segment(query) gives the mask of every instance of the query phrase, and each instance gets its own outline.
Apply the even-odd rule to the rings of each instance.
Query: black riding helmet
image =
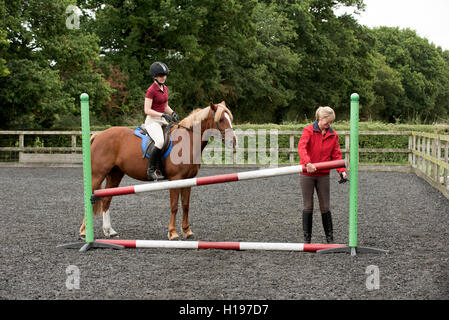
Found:
[[[155,62],[151,65],[150,70],[150,75],[153,79],[154,78],[157,76],[169,75],[170,70],[165,63],[161,62]]]

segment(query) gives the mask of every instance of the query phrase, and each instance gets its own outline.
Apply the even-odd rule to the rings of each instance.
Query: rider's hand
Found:
[[[170,123],[171,121],[172,123],[172,116],[168,114],[164,113],[161,117],[165,119],[166,121]]]
[[[173,112],[171,115],[173,121],[175,122],[179,122],[179,117],[176,112]]]

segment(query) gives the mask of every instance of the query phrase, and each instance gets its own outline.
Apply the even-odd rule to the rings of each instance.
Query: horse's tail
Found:
[[[96,200],[93,205],[93,214],[94,216],[98,215],[102,215],[103,211],[103,202],[100,198],[99,200]],[[98,134],[96,133],[95,133],[91,135],[90,140],[90,144],[92,145],[95,139]],[[103,182],[100,186],[100,189],[103,189]]]
[[[103,203],[102,199],[99,199],[95,201],[93,205],[93,216],[102,215],[103,211]]]

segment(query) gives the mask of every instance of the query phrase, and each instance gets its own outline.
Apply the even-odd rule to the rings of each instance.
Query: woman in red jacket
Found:
[[[298,146],[298,151],[300,158],[300,164],[306,166],[308,172],[300,174],[300,183],[302,192],[304,209],[302,214],[304,237],[304,243],[311,243],[312,230],[314,195],[314,191],[316,188],[321,213],[323,226],[328,244],[333,242],[333,231],[332,218],[330,210],[330,191],[329,174],[330,170],[325,170],[317,171],[313,163],[342,159],[342,153],[340,149],[338,135],[330,126],[335,119],[335,113],[333,109],[329,107],[319,107],[316,112],[316,121],[312,124],[304,128]],[[337,169],[343,179],[346,179],[346,168]]]

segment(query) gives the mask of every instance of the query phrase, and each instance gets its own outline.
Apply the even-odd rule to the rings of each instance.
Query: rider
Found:
[[[164,179],[156,171],[156,163],[160,156],[164,141],[162,126],[164,125],[168,125],[168,122],[173,121],[178,122],[179,120],[178,115],[168,106],[168,98],[169,92],[165,84],[168,75],[170,71],[166,64],[162,62],[154,62],[150,68],[150,75],[154,81],[152,85],[146,90],[144,110],[146,115],[145,126],[150,136],[154,140],[154,144],[148,153],[150,157],[147,172],[147,176],[150,181]]]

